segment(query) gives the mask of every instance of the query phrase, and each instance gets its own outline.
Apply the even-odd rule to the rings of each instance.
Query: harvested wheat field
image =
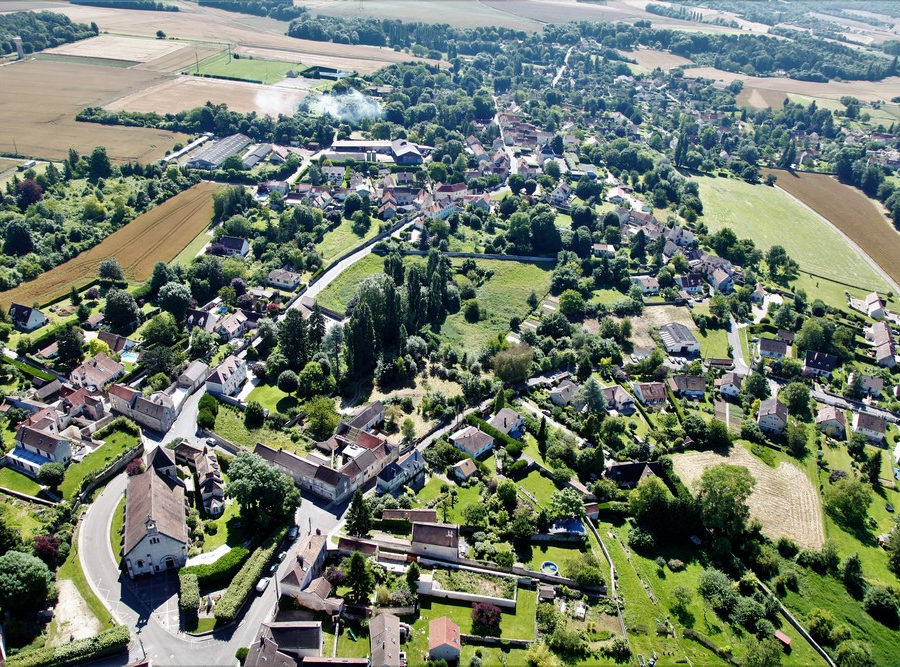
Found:
[[[636,346],[655,348],[657,344],[649,333],[655,331],[661,326],[671,323],[681,323],[693,332],[699,331],[691,316],[691,312],[687,307],[670,305],[660,306],[648,306],[646,304],[641,317],[632,319],[633,329],[632,340]]]
[[[776,185],[808,206],[843,232],[888,274],[896,283],[900,283],[900,236],[881,212],[876,204],[857,189],[838,182],[835,178],[825,174],[799,173],[765,169],[764,174],[773,173],[777,178]]]
[[[783,92],[768,89],[749,86],[745,85],[737,97],[737,104],[740,106],[747,106],[760,109],[769,108],[781,108],[787,95]]]
[[[217,104],[225,103],[230,110],[242,113],[255,112],[275,117],[279,114],[293,115],[299,104],[307,95],[307,90],[286,87],[270,86],[248,82],[211,79],[189,76],[181,76],[175,79],[162,82],[154,86],[124,96],[105,106],[108,110],[137,112],[176,113],[205,105],[207,101]]]
[[[661,50],[640,48],[634,51],[627,52],[623,51],[619,51],[623,56],[636,61],[638,65],[647,69],[652,70],[659,68],[664,70],[668,70],[680,66],[692,64],[693,61],[678,55]]]
[[[62,45],[42,52],[44,53],[93,58],[100,58],[140,63],[148,62],[168,55],[182,48],[182,44],[174,41],[107,35],[101,35],[96,37]]]
[[[679,454],[672,458],[675,471],[692,492],[696,490],[699,479],[705,469],[723,463],[740,466],[747,469],[758,482],[748,501],[751,517],[761,521],[764,534],[774,540],[780,537],[788,537],[804,548],[819,549],[824,543],[823,516],[818,494],[812,483],[799,467],[782,461],[777,468],[771,468],[740,445],[735,444],[727,455],[710,451]]]
[[[74,286],[83,285],[96,277],[97,268],[101,261],[109,257],[116,257],[130,281],[141,282],[149,277],[155,264],[160,261],[169,262],[211,222],[213,214],[213,194],[219,186],[215,183],[203,182],[179,194],[142,215],[109,236],[96,246],[82,253],[71,260],[11,290],[0,293],[0,299],[6,307],[13,301],[20,303],[45,303],[65,294]]]
[[[51,61],[25,60],[0,68],[0,121],[0,151],[39,158],[60,160],[66,158],[69,148],[75,148],[79,153],[88,154],[97,146],[103,145],[112,160],[149,162],[161,158],[175,143],[186,141],[186,135],[168,131],[76,122],[75,115],[86,106],[99,106],[130,92],[147,88],[165,80],[165,75],[132,69]]]

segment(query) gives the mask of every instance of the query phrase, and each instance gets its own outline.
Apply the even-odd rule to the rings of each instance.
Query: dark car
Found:
[[[298,527],[294,524],[289,530],[287,534],[287,539],[290,541],[294,541],[298,538],[299,531]]]

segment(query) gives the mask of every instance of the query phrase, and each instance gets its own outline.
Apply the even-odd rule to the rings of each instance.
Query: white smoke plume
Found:
[[[354,90],[347,94],[334,96],[330,95],[323,95],[309,101],[309,110],[313,113],[323,115],[328,114],[336,118],[356,123],[366,118],[380,118],[382,114],[382,108],[379,101]]]
[[[269,86],[257,91],[254,97],[254,107],[257,112],[275,118],[280,114],[291,116],[297,109],[304,95],[302,91],[287,89],[282,89]]]

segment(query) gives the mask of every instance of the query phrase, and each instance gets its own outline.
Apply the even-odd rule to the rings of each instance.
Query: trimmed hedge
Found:
[[[261,577],[287,532],[287,528],[283,527],[270,536],[266,542],[256,550],[233,579],[217,604],[214,609],[214,615],[218,623],[226,624],[232,622],[236,617]]]
[[[250,550],[242,546],[232,547],[232,549],[213,563],[197,565],[181,568],[179,575],[180,579],[190,575],[196,576],[199,586],[210,587],[227,583],[246,561],[250,554]]]
[[[198,577],[194,574],[189,573],[179,578],[180,587],[179,592],[179,605],[182,612],[187,613],[196,613],[199,608],[200,600],[200,593]]]
[[[8,658],[5,664],[9,667],[64,667],[70,665],[80,664],[118,653],[126,650],[130,641],[130,632],[126,626],[119,626],[105,631],[94,637],[73,641],[54,647],[46,646],[36,650],[23,652]]]
[[[97,431],[94,435],[94,439],[103,439],[116,431],[122,431],[130,434],[136,437],[140,437],[140,428],[132,421],[125,417],[118,417]]]

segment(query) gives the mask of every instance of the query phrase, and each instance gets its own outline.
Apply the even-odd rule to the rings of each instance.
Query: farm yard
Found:
[[[0,126],[4,127],[0,141],[0,152],[60,160],[66,157],[70,147],[87,155],[98,145],[104,146],[112,160],[149,162],[162,157],[175,143],[185,141],[185,135],[167,131],[76,122],[74,117],[83,107],[101,105],[123,94],[147,88],[165,80],[164,75],[150,71],[45,60],[24,60],[0,68],[0,90],[17,92],[0,96]]]
[[[47,302],[67,293],[72,285],[79,285],[95,277],[97,268],[102,260],[112,256],[117,258],[129,280],[144,281],[149,277],[155,263],[159,261],[169,262],[211,222],[213,211],[212,193],[219,187],[213,183],[200,183],[140,216],[105,239],[99,244],[67,262],[40,275],[34,280],[23,283],[12,290],[0,293],[4,304],[14,301],[21,303]]]
[[[793,173],[781,170],[764,170],[765,175],[771,173],[778,177],[776,185],[798,199],[821,215],[847,235],[896,282],[900,282],[900,268],[896,259],[900,256],[900,237],[873,202],[858,190],[838,182],[832,177],[825,174]]]
[[[841,234],[832,228],[815,213],[783,191],[762,185],[752,185],[736,179],[696,176],[704,206],[704,221],[712,233],[726,226],[732,228],[739,237],[753,239],[757,246],[765,250],[776,244],[782,245],[803,270],[856,287],[859,294],[876,290],[888,292],[887,284],[862,256],[849,250]]]
[[[793,540],[804,548],[820,549],[824,543],[823,515],[817,491],[802,469],[783,460],[775,467],[770,467],[740,444],[735,444],[727,454],[710,451],[685,453],[673,457],[673,464],[676,472],[683,482],[694,491],[702,473],[707,468],[724,463],[746,468],[758,482],[748,501],[751,517],[759,519],[766,535],[774,540],[783,536]]]

